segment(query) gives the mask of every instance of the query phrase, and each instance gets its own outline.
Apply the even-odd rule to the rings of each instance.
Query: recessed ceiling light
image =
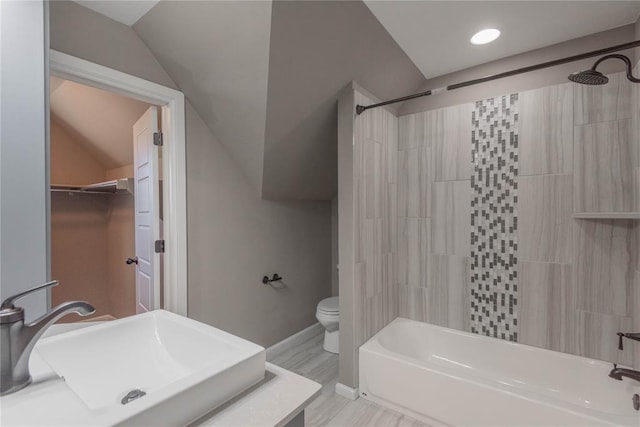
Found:
[[[470,42],[475,45],[481,45],[489,43],[495,40],[499,37],[501,33],[498,29],[494,29],[485,29],[478,32],[471,37]]]

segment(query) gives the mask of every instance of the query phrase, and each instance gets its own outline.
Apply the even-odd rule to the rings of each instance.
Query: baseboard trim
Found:
[[[320,323],[316,323],[308,327],[273,345],[266,349],[266,360],[269,361],[273,359],[277,355],[306,341],[316,335],[320,334],[324,329]]]
[[[356,388],[352,388],[343,384],[339,382],[335,385],[335,390],[336,394],[351,400],[356,400],[359,396],[359,390]]]

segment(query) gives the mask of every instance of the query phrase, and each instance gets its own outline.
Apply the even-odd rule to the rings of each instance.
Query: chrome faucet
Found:
[[[640,371],[636,371],[631,369],[622,368],[618,368],[616,363],[613,368],[610,372],[608,376],[619,381],[621,381],[623,377],[626,377],[640,382]]]
[[[49,326],[64,315],[74,312],[82,316],[91,314],[96,311],[93,306],[85,302],[77,301],[60,304],[48,313],[28,324],[24,324],[24,308],[14,306],[13,302],[26,295],[38,290],[58,285],[58,281],[52,281],[7,298],[0,307],[0,395],[6,395],[17,391],[27,386],[31,381],[29,369],[29,361],[30,355],[37,341]]]

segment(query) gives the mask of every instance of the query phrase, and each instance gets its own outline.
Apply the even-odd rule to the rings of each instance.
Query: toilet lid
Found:
[[[330,297],[323,300],[319,302],[317,309],[322,312],[329,313],[339,313],[339,297]]]

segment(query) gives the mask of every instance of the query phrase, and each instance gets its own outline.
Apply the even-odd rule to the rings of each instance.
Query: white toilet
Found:
[[[316,317],[325,329],[325,335],[323,348],[329,352],[339,354],[339,297],[331,297],[321,300],[317,307]]]

